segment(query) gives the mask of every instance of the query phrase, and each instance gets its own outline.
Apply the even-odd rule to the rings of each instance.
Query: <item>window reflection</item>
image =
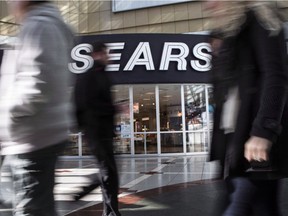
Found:
[[[161,153],[178,153],[183,152],[183,135],[181,132],[183,129],[182,118],[181,95],[181,85],[159,85],[159,93],[160,115],[160,128],[161,136],[160,134],[161,146]],[[180,133],[174,133],[178,131]]]
[[[208,150],[208,133],[203,130],[195,130],[186,133],[186,138],[187,152],[207,152]]]
[[[156,154],[157,152],[157,133],[148,133],[144,132],[140,134],[138,133],[136,133],[134,137],[135,143],[135,154]]]
[[[155,89],[155,85],[134,85],[133,88],[133,104],[134,126],[134,130],[135,154],[149,154],[153,153],[153,154],[157,153],[157,143],[156,112]]]
[[[179,85],[160,85],[159,87],[160,111],[160,130],[163,131],[181,131],[182,129],[182,120],[181,99],[181,86]]]
[[[205,85],[185,85],[184,88],[185,105],[186,117],[186,131],[190,131],[186,135],[187,152],[198,152],[207,151],[208,144],[207,127],[207,122],[211,114],[207,113],[206,102]]]
[[[113,87],[112,92],[117,109],[117,113],[115,117],[115,128],[114,149],[116,154],[131,154],[134,147],[135,154],[157,154],[160,146],[160,153],[184,153],[184,145],[186,145],[187,152],[207,152],[211,138],[213,126],[213,113],[215,108],[213,98],[213,87],[202,84],[181,85],[173,84],[168,84],[154,85],[148,85],[118,85]],[[79,153],[83,155],[91,155],[90,151],[85,139],[85,135],[79,136],[78,131],[71,130],[70,140],[70,144],[63,155],[78,155]],[[157,128],[156,107],[159,103],[159,124]],[[159,101],[156,103],[156,94],[159,94]],[[133,94],[133,98],[129,95],[129,90]],[[183,86],[184,94],[180,93]],[[130,142],[133,137],[134,143]],[[79,144],[83,148],[78,148]],[[184,104],[181,103],[184,98]],[[160,91],[156,92],[157,88]],[[182,114],[182,109],[185,110]]]
[[[155,85],[137,85],[133,86],[133,102],[134,124],[134,132],[141,132],[156,131],[156,112],[155,91]]]
[[[186,117],[187,125],[186,123],[187,128],[185,129],[189,130],[198,129],[202,127],[203,117],[206,118],[201,114],[206,111],[205,90],[205,86],[201,85],[192,85],[190,86],[185,86],[185,94],[184,92],[185,102]]]
[[[117,112],[116,113],[114,122],[115,126],[114,148],[114,152],[120,154],[126,154],[131,152],[131,136],[130,115],[130,109],[129,90],[129,86],[125,85],[117,85],[112,88],[112,93]]]
[[[183,153],[183,134],[181,133],[161,133],[161,153]]]

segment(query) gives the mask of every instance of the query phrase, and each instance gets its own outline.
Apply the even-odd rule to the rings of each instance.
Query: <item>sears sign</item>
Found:
[[[90,55],[92,48],[91,43],[99,40],[107,43],[110,62],[106,69],[110,76],[113,84],[129,84],[152,83],[205,83],[209,82],[209,76],[207,72],[211,69],[211,48],[207,40],[207,35],[183,34],[112,34],[110,35],[95,35],[78,37],[78,43],[71,51],[71,57],[72,61],[69,65],[69,70],[75,74],[84,73],[93,66],[94,62]],[[1,58],[1,49],[0,56]]]
[[[80,38],[79,44],[74,47],[71,52],[71,56],[74,61],[69,64],[70,71],[76,74],[84,73],[93,66],[93,59],[89,54],[92,50],[91,43],[98,40],[104,41],[108,47],[108,53],[111,61],[106,70],[111,75],[112,81],[116,84],[154,83],[180,83],[203,82],[208,82],[208,76],[207,72],[211,69],[211,48],[207,40],[207,36],[203,35],[177,34],[121,34],[119,35],[108,35],[84,36]]]
[[[188,45],[182,42],[164,42],[163,49],[161,57],[160,65],[158,70],[163,71],[167,71],[171,62],[176,62],[178,71],[187,71],[187,64],[189,63],[192,68],[196,71],[203,72],[208,72],[211,68],[211,55],[206,53],[211,51],[211,46],[207,43],[200,43],[193,47],[192,53],[197,59],[188,61],[186,60],[190,52]],[[124,66],[123,71],[133,71],[135,67],[142,65],[147,71],[151,71],[155,70],[155,66],[151,49],[150,42],[139,42],[132,55]],[[85,53],[89,53],[92,52],[92,45],[86,43],[82,43],[73,48],[71,52],[71,56],[73,60],[84,63],[82,66],[77,66],[77,63],[71,63],[69,66],[70,71],[74,73],[82,73],[86,71],[93,66],[93,61],[92,57],[85,54],[81,54],[81,51],[85,51]],[[125,46],[125,42],[116,43],[107,43],[108,50],[108,54],[111,61],[117,61],[121,62],[121,57],[123,53],[114,53],[113,51],[117,50],[123,51]],[[120,71],[120,64],[118,63],[116,64],[112,63],[107,66],[106,71]],[[173,51],[178,51],[178,53],[173,53]],[[201,59],[204,63],[200,63]]]

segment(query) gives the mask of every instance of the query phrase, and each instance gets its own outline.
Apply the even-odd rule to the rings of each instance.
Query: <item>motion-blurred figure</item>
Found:
[[[14,216],[53,216],[57,215],[54,204],[54,172],[57,155],[61,152],[68,137],[69,111],[69,98],[68,94],[69,74],[68,67],[70,50],[73,44],[73,35],[62,19],[60,13],[56,7],[48,1],[38,1],[12,0],[8,2],[9,8],[21,26],[17,42],[14,49],[5,53],[2,64],[0,86],[0,124],[1,154],[5,155],[11,167],[15,193],[14,199]]]
[[[118,210],[118,191],[119,187],[117,167],[115,162],[113,148],[114,126],[114,121],[115,107],[113,104],[111,92],[111,83],[105,68],[108,62],[108,57],[106,45],[101,42],[95,42],[93,45],[93,50],[91,55],[94,60],[94,66],[86,72],[77,76],[75,89],[76,111],[79,127],[83,129],[89,146],[96,159],[97,165],[99,166],[100,172],[96,177],[91,185],[83,188],[83,192],[76,194],[75,199],[77,200],[87,194],[98,186],[101,186],[103,197],[104,211],[102,216],[118,216],[121,214]]]
[[[286,58],[286,50],[281,19],[278,15],[275,4],[270,2],[252,1],[212,1],[207,3],[214,12],[214,20],[211,43],[213,50],[213,70],[214,92],[216,107],[214,118],[214,128],[211,152],[211,160],[220,159],[224,168],[223,173],[228,183],[230,195],[230,202],[223,216],[247,216],[251,215],[258,216],[280,216],[278,196],[279,192],[279,179],[288,176],[288,109],[287,105],[288,89],[288,74]]]

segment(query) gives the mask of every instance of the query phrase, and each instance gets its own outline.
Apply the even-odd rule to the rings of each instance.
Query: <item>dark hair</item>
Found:
[[[92,44],[93,48],[93,52],[101,52],[106,50],[107,48],[107,47],[103,41],[97,41]]]

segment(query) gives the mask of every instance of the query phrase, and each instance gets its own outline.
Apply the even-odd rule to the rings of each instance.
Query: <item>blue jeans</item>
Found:
[[[224,216],[280,216],[279,208],[278,203],[279,185],[278,180],[252,180],[247,178],[241,177],[236,177],[228,180],[228,186],[230,190],[230,203],[223,215]]]
[[[65,142],[33,152],[25,154],[13,155],[8,155],[6,159],[11,167],[12,176],[14,187],[14,198],[13,202],[14,206],[14,216],[56,216],[57,214],[55,209],[54,198],[53,189],[54,191],[55,166],[58,154],[65,148]]]

